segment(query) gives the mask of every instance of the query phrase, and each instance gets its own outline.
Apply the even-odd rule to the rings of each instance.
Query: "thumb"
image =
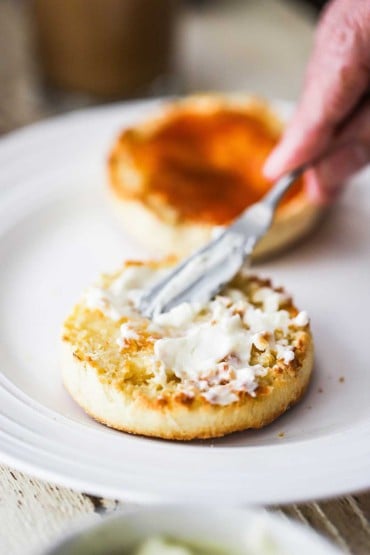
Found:
[[[338,148],[330,155],[317,164],[314,169],[306,172],[306,182],[307,190],[312,200],[320,202],[330,202],[341,190],[345,181],[354,174],[370,162],[370,100],[363,103],[344,127],[336,136],[334,143],[338,145],[342,144],[344,146]]]
[[[362,168],[370,161],[370,147],[362,143],[359,142],[344,146],[335,151],[331,156],[321,162],[313,169],[308,170],[305,175],[305,180],[306,190],[309,196],[315,203],[324,204],[331,203],[342,191],[345,181]]]

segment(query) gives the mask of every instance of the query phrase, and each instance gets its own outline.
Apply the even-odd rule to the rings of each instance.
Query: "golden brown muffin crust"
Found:
[[[62,338],[64,353],[63,369],[65,385],[77,402],[94,418],[112,427],[133,433],[176,439],[188,439],[220,436],[241,429],[262,427],[273,420],[301,397],[308,383],[312,368],[313,348],[309,325],[298,328],[290,328],[287,338],[294,351],[294,359],[286,362],[269,353],[264,353],[253,347],[251,364],[261,364],[269,369],[268,373],[260,378],[255,397],[241,390],[236,401],[226,406],[212,404],[198,392],[189,394],[175,375],[169,374],[166,385],[153,382],[154,368],[153,352],[156,334],[148,329],[144,319],[138,330],[137,339],[128,339],[123,349],[115,341],[121,324],[130,320],[126,317],[114,321],[97,309],[88,309],[84,303],[78,303],[64,324]],[[271,282],[254,277],[239,275],[231,285],[246,292],[250,300],[257,288],[272,287]],[[285,296],[281,307],[289,313],[290,318],[294,318],[298,312],[290,297]],[[108,287],[121,273],[103,276],[103,285]],[[172,263],[168,260],[161,263],[153,262],[145,263],[155,268]],[[273,290],[283,293],[281,287]]]
[[[269,189],[271,185],[263,176],[262,169],[265,160],[280,138],[282,132],[267,119],[272,117],[257,102],[252,108],[246,109],[226,105],[220,106],[210,111],[199,111],[188,106],[173,109],[157,127],[147,132],[139,127],[125,131],[121,136],[110,156],[110,172],[112,184],[117,194],[132,200],[139,200],[155,211],[167,205],[175,213],[178,220],[211,225],[225,225],[235,219],[246,207],[259,200]],[[141,174],[140,187],[132,187],[120,177],[120,163],[129,164]],[[300,192],[304,181],[300,180],[284,201],[288,202]]]

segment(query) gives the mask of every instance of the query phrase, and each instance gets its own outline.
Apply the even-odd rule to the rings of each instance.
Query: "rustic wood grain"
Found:
[[[69,530],[81,519],[97,520],[106,514],[133,506],[120,501],[103,499],[76,492],[37,480],[7,467],[0,465],[0,555],[23,555],[42,548]],[[92,99],[79,96],[50,95],[43,88],[32,52],[33,47],[25,3],[8,0],[0,0],[0,134],[57,112],[90,104]],[[289,2],[269,0],[248,0],[254,21],[244,23],[257,39],[266,24],[270,21],[269,33],[273,32],[271,22],[282,21],[297,37],[297,52],[288,53],[278,24],[275,36],[277,58],[284,54],[287,73],[278,80],[282,88],[278,89],[274,75],[276,60],[270,59],[267,75],[251,75],[255,90],[292,98],[298,93],[302,69],[310,47],[313,24],[312,18],[293,9]],[[354,555],[366,555],[370,553],[370,492],[328,501],[270,508],[272,510],[295,520],[318,531],[345,551]],[[184,81],[188,89],[210,86],[221,88],[241,87],[244,83],[231,73],[220,52],[215,51],[207,57],[207,48],[199,48],[200,41],[213,41],[220,31],[225,32],[225,24],[234,25],[239,17],[222,11],[222,18],[216,12],[195,14],[190,10],[184,16],[180,34],[183,38],[179,48],[179,66],[184,75]],[[247,35],[247,29],[239,27],[239,35],[233,34],[228,56],[249,56],[243,42],[243,35]],[[269,47],[264,39],[259,46],[256,42],[253,54],[263,58]],[[284,72],[284,68],[280,64],[279,71]],[[292,59],[285,59],[290,54]]]
[[[89,520],[98,520],[104,515],[128,509],[134,505],[122,501],[99,498],[60,487],[38,480],[6,467],[0,465],[0,553],[6,553],[10,555],[20,555],[49,544],[50,540],[54,540],[74,528],[78,522]],[[284,515],[314,529],[336,544],[345,552],[355,555],[365,555],[370,553],[370,527],[369,520],[370,492],[358,495],[318,503],[311,503],[278,507],[271,507],[271,511]]]
[[[81,494],[33,479],[20,473],[0,466],[0,554],[15,555],[27,553],[34,549],[41,548],[60,535],[69,530],[71,522],[86,515],[96,518],[100,518],[94,512],[94,506],[89,498]]]

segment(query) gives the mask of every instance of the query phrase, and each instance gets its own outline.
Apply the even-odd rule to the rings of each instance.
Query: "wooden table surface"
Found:
[[[177,66],[184,91],[219,89],[223,90],[250,89],[262,94],[294,100],[298,95],[304,67],[310,50],[315,20],[315,15],[285,0],[252,0],[238,1],[230,0],[224,3],[216,2],[201,10],[185,8],[180,24],[177,51]],[[0,555],[17,555],[37,552],[68,530],[80,519],[88,517],[98,519],[104,514],[133,506],[123,500],[100,499],[41,481],[4,466],[0,466]],[[0,0],[0,134],[45,117],[94,103],[93,99],[80,95],[67,95],[44,90],[32,51],[32,41],[27,12],[22,1]],[[370,492],[327,501],[268,508],[298,520],[325,535],[346,552],[361,555],[370,554]],[[227,41],[218,40],[227,35]]]

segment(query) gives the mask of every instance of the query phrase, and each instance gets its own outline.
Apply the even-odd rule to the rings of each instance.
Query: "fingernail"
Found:
[[[263,168],[263,175],[267,178],[272,180],[277,178],[281,169],[282,164],[281,163],[280,147],[277,147],[270,155],[266,161]]]
[[[288,170],[288,164],[290,164],[295,154],[295,146],[296,148],[298,134],[295,127],[290,127],[286,132],[280,142],[267,159],[263,168],[263,173],[265,177],[272,180],[278,178],[283,173]]]

